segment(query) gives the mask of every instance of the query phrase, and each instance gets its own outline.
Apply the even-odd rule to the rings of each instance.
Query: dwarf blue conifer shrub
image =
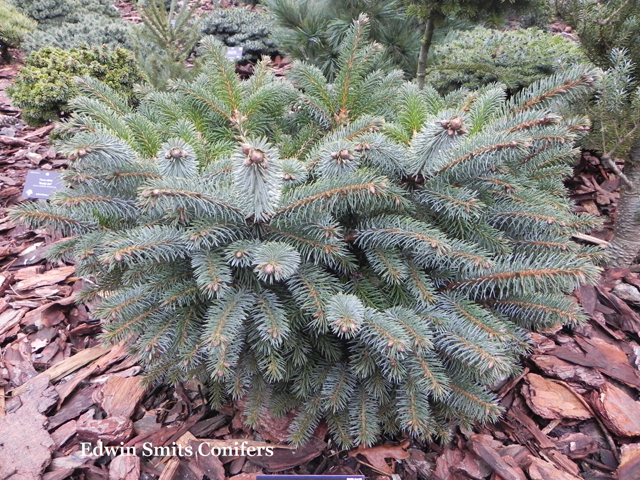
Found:
[[[273,18],[264,12],[247,8],[237,7],[239,8],[220,8],[216,9],[203,19],[201,29],[203,35],[212,35],[229,47],[243,47],[243,60],[255,61],[264,56],[269,56],[277,53],[276,41],[271,36]]]
[[[27,37],[22,47],[28,51],[32,51],[49,46],[67,49],[88,45],[95,46],[108,45],[112,47],[131,48],[130,35],[131,25],[121,20],[119,12],[111,0],[10,0],[24,14],[38,22],[38,29]]]
[[[461,87],[476,88],[495,82],[504,83],[512,94],[552,74],[561,67],[589,63],[578,44],[559,35],[553,35],[536,28],[512,30],[500,30],[477,27],[473,30],[452,32],[444,40],[434,47],[433,62],[428,69],[426,81],[441,92],[447,92]]]
[[[488,386],[519,371],[519,355],[528,349],[527,330],[582,321],[582,314],[568,292],[598,276],[589,252],[570,241],[571,233],[589,228],[595,220],[572,212],[561,181],[575,152],[572,142],[584,127],[584,120],[563,118],[550,109],[550,101],[576,97],[594,81],[589,70],[577,68],[535,84],[508,100],[501,85],[441,97],[435,90],[402,82],[402,71],[376,71],[381,47],[366,41],[366,21],[361,18],[353,25],[342,47],[335,81],[330,85],[317,67],[296,62],[287,80],[276,80],[262,62],[251,79],[240,82],[220,47],[205,41],[206,68],[194,81],[176,81],[173,91],[150,93],[135,110],[110,88],[87,78],[73,104],[76,112],[70,125],[78,130],[63,150],[75,161],[65,177],[66,188],[46,204],[23,204],[11,215],[32,227],[48,226],[68,237],[49,252],[52,259],[75,259],[78,273],[91,280],[81,297],[102,300],[95,314],[104,321],[106,341],[126,340],[147,364],[149,376],[166,381],[197,377],[209,384],[212,403],[245,397],[246,423],[257,425],[265,408],[278,415],[296,409],[290,440],[297,444],[305,442],[323,417],[339,445],[372,444],[382,432],[404,432],[418,438],[446,437],[450,421],[465,423],[496,421],[501,411]]]

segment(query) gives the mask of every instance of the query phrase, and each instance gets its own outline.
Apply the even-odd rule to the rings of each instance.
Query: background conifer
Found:
[[[63,49],[67,49],[85,46],[97,46],[108,45],[112,47],[130,47],[130,24],[121,20],[119,12],[111,0],[10,0],[23,14],[37,21],[37,30],[28,36],[23,45],[24,50],[31,51],[46,47],[55,47]]]
[[[597,86],[597,95],[579,105],[583,112],[587,112],[593,123],[593,133],[585,139],[584,146],[594,150],[601,156],[603,163],[620,176],[621,180],[620,200],[616,210],[614,237],[608,245],[609,262],[612,266],[629,267],[640,254],[640,241],[638,234],[640,227],[640,82],[640,0],[619,0],[604,2],[591,1],[558,0],[554,3],[560,14],[577,32],[586,55],[593,63],[604,69]],[[623,172],[616,164],[616,160],[624,160]]]
[[[12,59],[9,49],[13,48],[17,48],[22,44],[24,37],[36,27],[36,23],[20,13],[13,5],[3,0],[0,0],[0,57],[5,63],[10,63]]]
[[[144,3],[139,4],[138,8],[143,24],[136,29],[135,44],[135,50],[138,61],[146,73],[151,83],[158,88],[164,87],[169,79],[184,78],[195,72],[187,67],[187,61],[201,37],[199,21],[195,16],[196,11],[200,3],[199,0],[192,5],[185,3],[179,5],[177,0],[170,0],[167,9],[165,0],[148,0]]]
[[[414,18],[406,14],[404,7],[400,1],[390,0],[264,0],[264,4],[275,19],[274,23],[279,27],[273,31],[272,35],[280,51],[298,60],[303,60],[316,66],[331,80],[336,72],[342,42],[352,22],[365,12],[370,20],[370,38],[385,47],[387,55],[379,61],[392,67],[402,69],[409,78],[414,76],[420,36]]]

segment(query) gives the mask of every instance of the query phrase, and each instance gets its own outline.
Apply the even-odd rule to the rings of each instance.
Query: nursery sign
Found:
[[[362,475],[257,475],[256,479],[259,480],[327,480],[365,480],[365,477]]]
[[[243,54],[243,47],[229,47],[227,50],[226,57],[227,59],[232,61],[236,61],[241,59]]]
[[[62,183],[61,174],[57,172],[47,171],[39,171],[29,171],[26,178],[23,190],[23,195],[28,198],[47,199],[56,191],[62,187]]]

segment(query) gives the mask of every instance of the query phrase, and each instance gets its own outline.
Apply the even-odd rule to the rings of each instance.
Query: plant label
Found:
[[[255,480],[325,480],[365,480],[365,476],[361,475],[257,475]]]
[[[62,188],[63,184],[60,172],[32,170],[28,172],[24,185],[23,194],[26,198],[47,199],[56,191]]]
[[[237,61],[241,59],[243,54],[243,47],[230,47],[227,49],[226,58],[229,60],[233,61]]]

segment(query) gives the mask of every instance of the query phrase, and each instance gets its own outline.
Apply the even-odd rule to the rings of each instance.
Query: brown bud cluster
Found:
[[[177,147],[174,147],[169,151],[165,154],[165,158],[167,159],[174,158],[172,159],[184,158],[188,157],[188,153],[185,151]]]
[[[459,135],[466,134],[467,130],[463,128],[463,120],[459,117],[454,117],[449,120],[444,120],[440,121],[440,125],[447,130],[447,134],[451,136],[455,135]]]
[[[355,151],[359,153],[364,152],[362,151],[367,151],[371,149],[371,147],[369,144],[365,143],[355,147]]]
[[[95,254],[95,252],[93,250],[89,250],[82,254],[80,254],[80,258],[83,260],[85,260],[90,256],[94,256]]]
[[[274,265],[275,264],[269,263],[265,265],[257,268],[261,269],[266,275],[282,274],[282,267]]]
[[[346,161],[350,161],[354,160],[355,157],[352,155],[348,149],[343,149],[338,152],[332,152],[330,156],[332,157],[330,158],[337,160],[337,163],[340,165],[344,164]]]
[[[248,167],[257,164],[259,164],[265,169],[269,168],[269,166],[265,153],[261,150],[254,148],[246,143],[241,146],[242,152],[246,157],[243,162],[243,166]]]
[[[81,148],[72,154],[68,155],[70,159],[75,160],[79,158],[81,158],[91,153],[92,153],[92,149],[89,147],[85,148]]]
[[[271,275],[275,273],[275,266],[272,264],[268,264],[263,267],[264,274],[265,273]]]

